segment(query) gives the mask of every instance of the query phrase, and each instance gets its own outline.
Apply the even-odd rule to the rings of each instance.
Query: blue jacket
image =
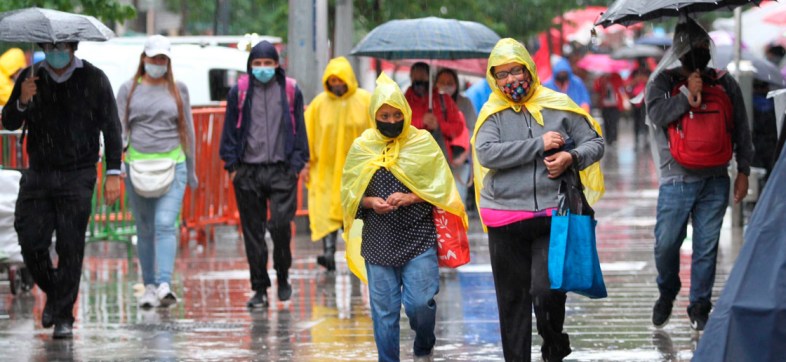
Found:
[[[567,59],[561,58],[554,66],[552,70],[552,77],[547,82],[543,83],[544,86],[558,92],[563,92],[555,83],[554,76],[561,71],[566,71],[569,75],[569,83],[565,93],[579,106],[583,104],[591,105],[591,101],[590,96],[581,78],[573,74],[571,66]]]
[[[232,172],[239,166],[244,154],[249,129],[249,125],[253,118],[251,113],[253,96],[253,85],[248,89],[242,109],[243,119],[240,128],[237,127],[238,111],[238,89],[237,85],[231,88],[228,94],[225,115],[225,120],[220,145],[220,157],[225,163],[225,170]],[[286,79],[284,70],[279,66],[273,79],[280,85],[281,93],[281,99],[283,130],[286,134],[285,143],[285,151],[289,165],[295,172],[299,172],[309,160],[309,150],[303,112],[304,108],[303,97],[299,87],[295,87],[294,106],[294,131],[292,121],[290,117],[289,102],[286,92]],[[268,55],[271,51],[275,53],[275,49],[269,42],[263,41],[256,45],[250,53],[247,67],[248,74],[251,75],[251,60],[258,58],[268,58],[279,59],[276,52],[274,57]]]

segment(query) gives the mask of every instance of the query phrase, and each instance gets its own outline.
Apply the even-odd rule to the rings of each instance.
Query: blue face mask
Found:
[[[166,74],[167,70],[167,66],[165,65],[160,65],[148,63],[145,63],[144,66],[145,73],[151,77],[152,78],[156,79],[160,78]]]
[[[53,50],[45,52],[45,60],[52,68],[57,69],[61,69],[67,66],[71,60],[70,52],[67,50]]]
[[[252,72],[253,76],[262,83],[266,83],[272,79],[275,74],[275,67],[253,67]]]

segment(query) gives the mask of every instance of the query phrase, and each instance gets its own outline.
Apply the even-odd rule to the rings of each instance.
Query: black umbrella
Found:
[[[786,83],[783,76],[778,68],[767,60],[752,53],[745,49],[741,50],[741,60],[746,60],[751,62],[754,68],[754,78],[774,85],[778,88],[786,87]],[[725,69],[729,63],[733,62],[734,54],[733,46],[728,45],[716,47],[714,55],[712,59],[714,67],[720,69]]]
[[[664,17],[675,17],[680,15],[680,13],[688,14],[713,11],[720,9],[732,10],[736,7],[749,4],[754,4],[758,5],[762,0],[617,0],[612,3],[595,24],[608,27],[614,24],[630,25],[642,21],[657,19]]]
[[[11,11],[0,14],[0,41],[15,42],[49,43],[62,42],[93,41],[104,41],[115,36],[111,30],[94,17],[40,8],[28,8],[24,9]]]
[[[620,48],[613,52],[612,57],[614,59],[629,59],[648,58],[652,57],[657,58],[662,56],[665,52],[660,48],[655,46],[647,45],[641,45],[637,44],[632,46]]]

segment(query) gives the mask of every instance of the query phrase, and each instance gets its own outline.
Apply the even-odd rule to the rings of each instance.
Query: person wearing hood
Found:
[[[24,52],[18,48],[12,48],[0,55],[0,107],[4,106],[8,100],[14,87],[14,84],[20,71],[26,66],[26,61]]]
[[[335,271],[335,254],[338,232],[343,225],[340,195],[340,185],[342,172],[347,154],[352,143],[362,132],[375,126],[366,115],[370,102],[370,93],[358,87],[358,83],[349,61],[344,56],[330,60],[325,70],[322,81],[325,91],[316,96],[305,111],[305,123],[308,134],[310,160],[306,167],[304,175],[308,191],[308,200],[309,218],[312,241],[323,240],[323,255],[317,257],[317,263],[330,271]]]
[[[530,361],[531,348],[532,310],[534,305],[538,333],[543,339],[541,350],[543,360],[560,361],[571,352],[569,338],[564,331],[566,293],[551,289],[548,274],[548,254],[552,211],[557,209],[560,182],[571,175],[564,175],[569,168],[576,167],[580,172],[588,201],[593,204],[602,196],[604,189],[599,163],[605,149],[599,124],[582,108],[565,95],[542,86],[533,60],[525,47],[514,39],[507,38],[497,42],[489,57],[486,79],[493,92],[481,110],[472,139],[476,194],[476,200],[483,225],[488,229],[489,250],[498,306],[503,353],[506,361]]]
[[[468,223],[466,213],[448,165],[438,145],[429,132],[411,126],[412,112],[403,94],[396,83],[383,73],[378,79],[368,113],[369,120],[376,123],[376,127],[367,130],[353,142],[344,165],[341,188],[344,226],[344,238],[347,242],[347,260],[350,270],[362,280],[368,282],[375,340],[380,361],[399,361],[400,325],[400,313],[402,302],[415,336],[413,351],[415,361],[432,361],[435,336],[436,303],[434,298],[439,289],[439,271],[437,255],[437,235],[432,208],[436,207],[461,220],[462,229],[454,232],[466,232]]]
[[[298,176],[309,160],[309,149],[303,113],[303,95],[293,80],[287,77],[279,62],[279,55],[273,44],[263,40],[252,48],[247,61],[247,72],[251,77],[244,82],[239,81],[228,93],[225,117],[220,147],[220,155],[234,187],[241,223],[254,296],[246,303],[249,308],[268,306],[267,289],[272,285],[267,272],[268,253],[265,238],[266,229],[270,232],[273,242],[273,264],[277,277],[277,294],[280,301],[290,300],[293,291],[287,277],[292,262],[291,247],[292,233],[290,223],[295,217]],[[269,211],[270,219],[266,220]]]
[[[587,112],[590,112],[590,107],[591,99],[584,83],[578,76],[573,73],[570,63],[566,58],[560,57],[552,68],[553,74],[552,78],[542,84],[548,88],[568,95],[571,100],[572,100]]]
[[[15,212],[15,229],[18,235],[24,261],[35,282],[46,295],[46,304],[42,313],[41,323],[44,328],[54,327],[53,338],[73,338],[73,312],[79,291],[87,228],[92,212],[94,190],[97,178],[97,163],[104,160],[106,169],[103,197],[106,205],[112,205],[121,195],[121,167],[122,147],[121,126],[111,85],[104,71],[73,55],[79,44],[75,42],[39,43],[45,54],[45,60],[38,66],[25,68],[19,75],[7,104],[2,110],[2,124],[7,131],[23,128],[22,135],[29,158],[29,169],[23,171]],[[56,249],[58,261],[56,268],[49,254],[54,233],[57,237]],[[103,157],[99,156],[103,144]]]
[[[469,136],[470,130],[474,130],[477,114],[470,100],[459,92],[459,79],[456,71],[448,68],[444,68],[437,71],[436,82],[440,95],[444,94],[449,95],[457,105],[459,109],[466,126],[459,135],[451,140],[447,148],[449,165],[450,165],[457,183],[461,197],[464,202],[468,202],[467,197],[468,192],[472,186],[471,179],[471,163],[469,159],[471,152],[469,148]]]
[[[185,84],[174,79],[170,55],[171,43],[165,36],[155,35],[148,38],[133,77],[123,84],[117,94],[118,111],[124,130],[125,159],[130,176],[126,178],[126,190],[137,228],[137,251],[146,292],[139,298],[139,307],[152,308],[160,305],[165,307],[177,303],[177,297],[170,287],[177,251],[179,230],[177,224],[187,183],[194,190],[198,184],[194,163],[195,136],[188,90]],[[138,191],[134,174],[134,164],[144,164],[146,162],[166,162],[173,175],[168,190],[153,195]]]
[[[716,70],[708,66],[711,59],[711,37],[699,24],[689,18],[678,24],[675,30],[673,44],[651,76],[646,89],[646,105],[654,151],[660,171],[658,204],[656,214],[654,257],[658,274],[656,280],[660,296],[653,307],[652,322],[658,328],[667,323],[672,313],[673,304],[681,288],[680,273],[681,247],[686,236],[688,221],[692,223],[693,228],[689,304],[687,310],[693,330],[703,330],[712,308],[712,290],[715,279],[716,262],[720,233],[731,190],[735,204],[741,202],[748,192],[748,177],[753,157],[753,149],[749,124],[740,87],[731,75]],[[701,110],[707,107],[701,100],[704,86],[709,87],[721,86],[722,90],[715,90],[714,103],[723,110],[711,112],[725,118],[715,120],[716,129],[709,128],[712,123],[697,132],[719,134],[718,142],[729,142],[722,148],[731,149],[736,157],[737,178],[731,188],[727,161],[720,165],[685,166],[677,162],[670,148],[669,126],[675,122],[681,122],[684,116],[694,117],[694,112],[712,114]],[[712,151],[701,153],[701,159],[723,159],[726,153],[717,151],[720,147],[710,144],[704,148]],[[666,69],[677,60],[681,66]],[[680,134],[684,139],[682,124],[678,123]]]

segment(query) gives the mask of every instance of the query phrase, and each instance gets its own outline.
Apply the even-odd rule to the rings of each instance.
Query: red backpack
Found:
[[[686,168],[699,169],[723,166],[727,164],[732,157],[733,150],[731,134],[733,130],[733,114],[732,103],[723,86],[717,82],[726,72],[718,72],[714,83],[705,82],[701,94],[701,106],[692,108],[677,120],[669,124],[667,131],[669,142],[670,151],[675,161]],[[681,81],[672,89],[672,96],[679,94],[681,86],[686,85],[686,81]]]
[[[238,93],[238,104],[237,102],[238,114],[236,128],[241,128],[243,117],[243,108],[249,86],[250,77],[246,74],[243,75],[239,76],[237,81]],[[295,92],[296,80],[292,78],[286,77],[286,88],[285,90],[289,105],[289,112],[293,133],[295,133],[296,123],[294,113]]]

